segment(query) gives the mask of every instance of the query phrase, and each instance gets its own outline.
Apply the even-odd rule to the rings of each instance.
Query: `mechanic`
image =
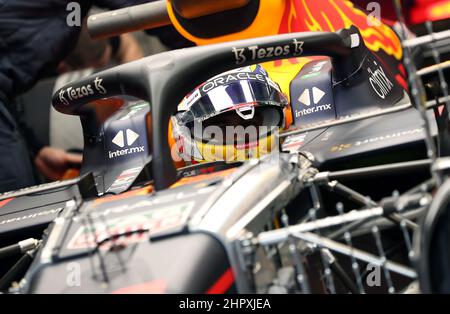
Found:
[[[35,138],[32,131],[23,126],[13,99],[18,95],[28,90],[40,79],[54,73],[60,63],[70,52],[75,46],[81,27],[67,25],[67,0],[62,0],[0,0],[0,193],[36,184],[36,180],[31,161],[32,157],[36,167],[41,173],[50,178],[60,177],[71,164],[81,162],[81,157],[67,153],[63,150],[41,145]],[[149,2],[144,0],[79,0],[83,20],[92,5],[108,9],[116,9],[132,5]]]
[[[87,28],[87,19],[85,19],[83,23],[76,47],[74,49],[58,66],[58,74],[90,68],[97,69],[103,68],[111,63],[116,64],[122,64],[143,58],[144,54],[141,47],[133,35],[128,33],[108,39],[94,40],[90,38]],[[97,13],[95,11],[90,13],[89,15]]]

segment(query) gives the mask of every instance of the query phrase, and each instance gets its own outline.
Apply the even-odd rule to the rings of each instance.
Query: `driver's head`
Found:
[[[277,84],[272,81],[262,66],[256,65],[237,69],[223,73],[208,80],[185,97],[178,107],[178,113],[172,117],[173,132],[177,145],[179,154],[184,161],[199,162],[244,160],[253,157],[257,158],[263,154],[269,153],[275,145],[275,134],[284,124],[285,110],[289,102]]]

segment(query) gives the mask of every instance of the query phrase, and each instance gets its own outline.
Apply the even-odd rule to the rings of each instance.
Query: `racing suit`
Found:
[[[11,190],[33,185],[35,181],[29,151],[25,143],[22,130],[18,125],[13,100],[17,95],[29,89],[41,78],[54,72],[59,63],[75,46],[81,27],[67,25],[68,14],[72,12],[67,10],[68,0],[0,0],[0,192]],[[110,9],[114,9],[146,2],[145,0],[78,0],[81,10],[81,19],[84,18],[92,5]],[[32,137],[29,132],[24,135],[36,153],[41,147]]]

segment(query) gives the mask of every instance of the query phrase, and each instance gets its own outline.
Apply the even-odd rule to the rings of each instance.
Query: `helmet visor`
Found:
[[[179,109],[184,110],[176,115],[179,125],[186,125],[194,121],[199,122],[207,120],[232,110],[236,112],[244,119],[252,120],[252,115],[239,114],[244,112],[247,107],[257,106],[259,107],[268,106],[283,107],[287,105],[287,99],[281,92],[278,86],[266,76],[249,72],[241,72],[217,77],[203,84],[184,100]]]

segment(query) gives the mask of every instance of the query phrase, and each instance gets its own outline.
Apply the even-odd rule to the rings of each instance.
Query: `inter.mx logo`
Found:
[[[135,153],[144,152],[144,146],[131,147],[136,141],[140,135],[130,129],[126,129],[126,131],[119,131],[112,140],[112,143],[119,147],[124,149],[113,151],[109,151],[109,159],[113,158],[126,155]],[[128,149],[123,147],[128,146]]]
[[[322,99],[326,94],[320,89],[316,87],[312,87],[314,88],[304,90],[298,99],[298,101],[304,105],[309,108],[304,108],[295,112],[295,116],[298,117],[314,113],[323,111],[332,110],[331,104],[319,104]],[[317,106],[310,107],[312,103]]]

